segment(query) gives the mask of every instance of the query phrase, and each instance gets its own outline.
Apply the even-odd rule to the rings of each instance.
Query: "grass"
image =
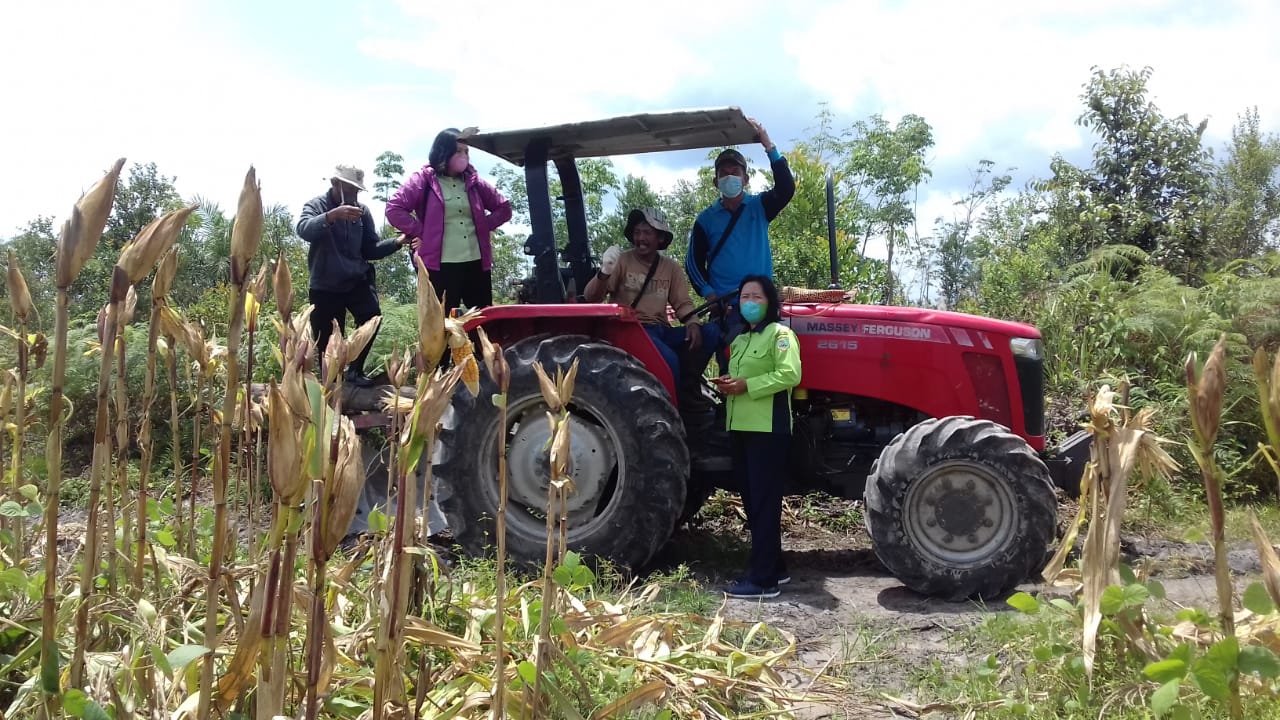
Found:
[[[929,660],[908,674],[905,683],[913,696],[958,709],[975,709],[978,717],[998,719],[1055,720],[1095,720],[1099,717],[1120,720],[1148,720],[1153,716],[1146,700],[1158,686],[1155,682],[1135,681],[1134,674],[1105,662],[1097,668],[1092,691],[1084,675],[1083,666],[1070,660],[1056,664],[1043,658],[1079,644],[1079,626],[1064,613],[1046,612],[1031,616],[1009,612],[993,614],[949,637],[944,657]],[[1253,720],[1280,720],[1280,706],[1271,695],[1260,693],[1245,696],[1245,716]],[[1227,718],[1227,708],[1205,700],[1199,708],[1202,718]],[[1172,623],[1177,621],[1168,611],[1154,618],[1158,622]]]

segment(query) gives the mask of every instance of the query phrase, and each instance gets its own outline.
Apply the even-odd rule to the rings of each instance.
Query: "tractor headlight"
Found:
[[[1040,339],[1024,338],[1019,338],[1015,337],[1010,340],[1010,347],[1011,351],[1014,356],[1038,361],[1043,359],[1043,344]]]

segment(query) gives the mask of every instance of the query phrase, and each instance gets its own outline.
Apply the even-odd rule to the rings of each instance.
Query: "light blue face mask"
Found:
[[[743,182],[741,178],[735,175],[727,175],[717,180],[717,187],[723,197],[730,199],[736,198],[742,193],[743,187]]]
[[[740,312],[744,320],[754,325],[764,319],[766,309],[764,304],[754,301],[742,301],[740,304]]]

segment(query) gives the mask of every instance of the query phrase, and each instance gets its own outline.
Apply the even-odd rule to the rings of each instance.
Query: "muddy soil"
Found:
[[[1003,600],[953,603],[919,595],[901,585],[876,559],[855,503],[832,498],[789,498],[784,517],[784,552],[792,580],[779,597],[767,601],[725,600],[723,610],[728,617],[749,622],[763,621],[796,637],[796,666],[791,679],[797,687],[806,687],[818,672],[847,684],[840,693],[799,713],[804,718],[914,718],[910,709],[884,698],[888,695],[924,705],[934,699],[917,693],[917,672],[935,662],[960,668],[972,661],[958,635],[995,613],[1015,613]],[[659,560],[659,568],[670,569],[684,563],[696,580],[715,593],[744,567],[749,544],[740,508],[727,496],[716,496],[692,526],[679,531]],[[1216,595],[1212,571],[1212,551],[1209,545],[1124,537],[1121,552],[1130,566],[1142,566],[1166,587],[1168,610],[1190,605],[1213,606]],[[1238,592],[1260,576],[1261,567],[1256,550],[1246,543],[1234,546],[1228,558]],[[1066,590],[1028,582],[1017,589],[1030,593],[1066,597]],[[1063,507],[1062,513],[1071,518],[1075,509]]]

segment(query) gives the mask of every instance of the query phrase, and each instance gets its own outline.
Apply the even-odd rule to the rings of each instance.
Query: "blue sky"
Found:
[[[404,155],[408,170],[423,163],[434,133],[449,125],[500,129],[671,108],[738,105],[761,120],[784,150],[811,124],[821,102],[829,102],[843,126],[878,112],[893,120],[905,113],[921,114],[934,129],[933,179],[921,192],[920,224],[923,231],[964,192],[970,171],[981,158],[1016,169],[1014,187],[1045,172],[1054,152],[1082,161],[1092,139],[1074,123],[1091,66],[1152,66],[1151,96],[1166,113],[1209,119],[1208,144],[1220,148],[1240,112],[1257,105],[1265,128],[1280,133],[1280,47],[1272,35],[1280,23],[1280,4],[1263,0],[1218,3],[1169,0],[1030,2],[853,1],[661,0],[619,6],[600,2],[357,0],[349,3],[170,0],[43,1],[6,4],[7,36],[0,57],[9,74],[0,151],[8,170],[0,175],[0,237],[42,213],[61,218],[79,194],[116,158],[156,163],[186,197],[199,193],[231,210],[245,170],[256,165],[266,201],[296,209],[321,190],[334,163],[354,163],[371,171],[376,154],[389,148]],[[696,172],[702,152],[620,158],[621,171],[645,175],[659,189]],[[493,162],[476,152],[482,172]]]

